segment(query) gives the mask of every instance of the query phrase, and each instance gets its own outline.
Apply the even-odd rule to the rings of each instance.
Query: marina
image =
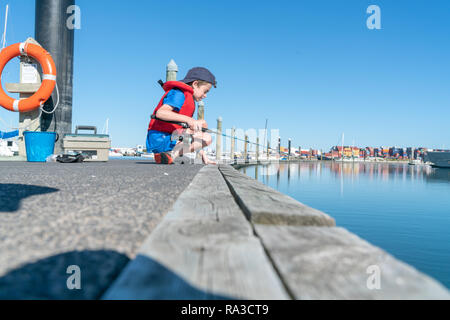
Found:
[[[408,16],[428,10],[413,3],[407,9],[397,4],[383,4],[383,17],[400,21],[381,25],[380,7],[293,1],[278,6],[271,2],[259,5],[256,15],[253,3],[177,3],[140,1],[133,3],[114,1],[36,0],[6,4],[0,61],[0,182],[0,300],[189,300],[189,305],[163,310],[170,319],[193,314],[212,316],[223,310],[195,306],[193,300],[242,300],[243,308],[248,301],[343,300],[450,300],[450,152],[448,145],[447,100],[445,42],[446,25],[431,28],[445,10],[435,5],[420,25],[427,41],[440,40],[425,46],[398,25],[406,25]],[[114,43],[121,42],[112,49],[97,43]],[[132,49],[139,40],[140,50]],[[330,20],[338,27],[328,28]]]

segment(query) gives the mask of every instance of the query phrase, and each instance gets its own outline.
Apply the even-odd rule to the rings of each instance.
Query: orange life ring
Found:
[[[0,105],[6,109],[15,112],[27,112],[35,110],[44,104],[50,97],[56,85],[56,66],[50,54],[43,48],[37,45],[29,43],[17,43],[3,49],[0,54],[0,77],[6,64],[12,59],[18,56],[29,56],[37,60],[42,67],[43,75],[42,83],[38,91],[28,98],[21,100],[16,100],[8,96],[0,84]]]

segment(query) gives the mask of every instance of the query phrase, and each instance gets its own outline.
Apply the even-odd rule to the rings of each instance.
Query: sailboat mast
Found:
[[[6,44],[6,36],[7,26],[8,16],[9,6],[7,3],[6,7],[5,22],[4,28],[4,32],[2,38],[2,49],[4,49]]]
[[[266,119],[265,129],[264,138],[263,148],[267,147],[266,146],[267,133],[268,119]]]

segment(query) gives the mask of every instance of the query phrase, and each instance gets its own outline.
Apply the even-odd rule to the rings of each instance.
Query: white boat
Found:
[[[422,160],[420,159],[412,159],[409,161],[409,165],[419,165],[423,164]]]
[[[433,167],[446,168],[450,168],[450,151],[445,151],[441,152],[427,152],[427,153],[426,157],[427,161],[431,162]]]
[[[9,140],[4,140],[0,139],[0,156],[3,157],[12,157],[18,154],[19,150],[18,146],[16,142],[17,141]]]
[[[351,158],[349,157],[345,157],[343,158],[336,158],[335,161],[338,162],[360,162],[365,160],[358,157]]]
[[[10,157],[14,156],[14,154],[9,148],[5,147],[3,146],[4,145],[0,146],[0,157]]]
[[[117,150],[111,149],[110,149],[109,153],[109,157],[123,157],[123,154],[116,151]]]

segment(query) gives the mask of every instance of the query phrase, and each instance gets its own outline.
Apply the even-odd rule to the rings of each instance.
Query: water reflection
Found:
[[[450,182],[450,169],[445,169],[433,168],[426,165],[416,165],[389,163],[339,163],[330,161],[324,162],[279,163],[255,166],[253,177],[265,183],[269,181],[270,176],[276,174],[278,187],[280,178],[286,176],[288,184],[293,175],[298,181],[304,173],[309,176],[315,175],[319,178],[324,175],[329,176],[333,176],[337,179],[354,181],[362,176],[366,177],[369,181],[374,180],[388,181],[391,180],[417,180],[431,182],[443,181]],[[244,174],[247,174],[247,169],[243,168]]]
[[[427,175],[427,179],[430,181],[437,182],[449,182],[450,180],[450,169],[440,169],[436,168],[430,173],[432,174]]]

